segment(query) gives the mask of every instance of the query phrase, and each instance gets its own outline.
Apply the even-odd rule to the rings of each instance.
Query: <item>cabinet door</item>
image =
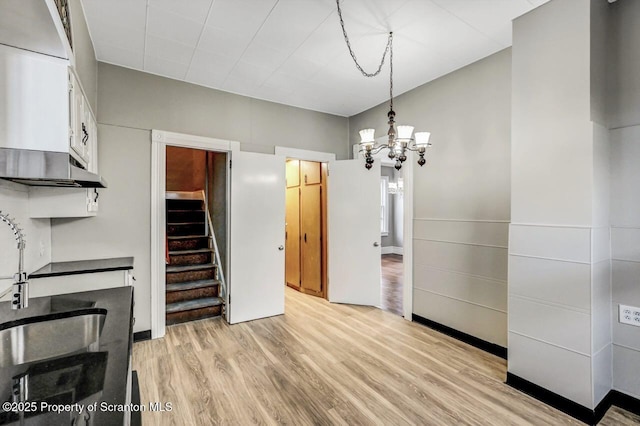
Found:
[[[89,147],[90,152],[89,156],[88,165],[88,170],[93,173],[98,173],[98,132],[97,123],[93,115],[91,117],[91,132],[90,139],[91,143]]]
[[[73,101],[71,105],[72,123],[73,134],[71,138],[71,145],[72,153],[76,159],[83,161],[85,153],[84,151],[83,136],[84,104],[84,98],[79,85],[73,74],[71,74],[71,88]]]
[[[83,148],[83,153],[82,157],[86,161],[88,169],[91,160],[93,140],[93,117],[90,109],[88,105],[88,101],[83,96],[83,113],[83,136],[82,140]]]
[[[322,293],[322,242],[321,237],[322,229],[321,212],[321,185],[302,185],[301,190],[300,205],[301,227],[300,231],[302,236],[301,245],[301,259],[302,267],[301,288],[303,291],[318,295]]]
[[[301,179],[304,184],[321,184],[321,163],[317,162],[305,161],[300,161],[300,173]]]
[[[300,188],[294,187],[286,189],[286,226],[285,230],[286,244],[285,262],[286,266],[285,271],[285,279],[287,284],[292,287],[299,288],[301,279],[300,270],[300,212],[299,208],[300,198]]]
[[[286,184],[287,188],[299,186],[300,182],[300,160],[287,160],[286,165]]]

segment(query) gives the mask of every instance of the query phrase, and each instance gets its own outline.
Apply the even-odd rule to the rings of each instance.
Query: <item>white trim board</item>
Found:
[[[300,160],[313,161],[326,163],[330,163],[336,160],[336,155],[332,153],[299,149],[286,147],[276,146],[275,149],[275,155],[279,155],[288,158],[292,158]]]
[[[384,254],[392,254],[403,255],[403,247],[389,246],[384,246],[386,247],[381,247],[381,253]]]

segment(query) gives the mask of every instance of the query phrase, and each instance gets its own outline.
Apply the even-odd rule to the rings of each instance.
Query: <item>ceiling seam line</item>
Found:
[[[281,65],[276,68],[265,80],[265,81],[269,80],[272,76],[276,74],[276,72],[282,68],[283,64],[293,56],[315,32],[319,28],[334,14],[334,10],[332,10],[314,29],[292,52],[292,53],[285,58]],[[263,83],[258,87],[261,87],[265,84]],[[317,68],[320,69],[320,67]]]
[[[275,9],[279,3],[280,0],[276,0],[275,4],[273,6],[258,29],[256,31],[247,45],[246,45],[241,54],[231,68],[229,72],[222,82],[222,86],[225,84],[231,72],[237,66],[241,59],[255,39],[264,26]]]
[[[465,25],[481,34],[482,35],[492,42],[497,44],[502,49],[509,47],[511,45],[503,46],[502,44],[483,32],[461,17],[449,10],[439,4],[438,2],[434,1],[432,3],[452,16],[457,19],[464,23]]]
[[[222,83],[223,86],[230,74],[240,61],[250,46],[269,18],[275,8],[279,4],[279,0],[276,1],[276,2],[269,12],[265,19],[260,26],[256,31],[249,42],[245,47],[239,57],[236,61],[231,68],[231,70],[225,77]]]
[[[185,74],[184,79],[186,81],[192,66],[196,51],[202,39],[204,33],[207,27],[207,25],[210,19],[214,4],[216,3],[216,0],[212,0],[208,10],[206,18],[204,22],[197,41],[192,54]]]
[[[144,37],[143,54],[143,62],[142,66],[143,70],[146,70],[146,51],[147,45],[148,31],[149,9],[149,0],[146,0],[145,19]]]

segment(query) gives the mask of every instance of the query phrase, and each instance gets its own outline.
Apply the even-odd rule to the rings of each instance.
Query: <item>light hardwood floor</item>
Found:
[[[286,289],[286,315],[230,326],[220,319],[209,319],[168,327],[165,339],[135,343],[133,367],[139,374],[142,402],[172,402],[173,411],[160,413],[143,412],[143,425],[248,425],[252,424],[385,425],[431,424],[436,425],[568,425],[581,423],[505,385],[506,361],[393,314],[376,308],[331,304],[325,300]],[[617,408],[611,408],[602,423],[607,425],[640,424],[640,418]]]
[[[403,256],[395,254],[384,254],[381,258],[381,309],[403,316]]]

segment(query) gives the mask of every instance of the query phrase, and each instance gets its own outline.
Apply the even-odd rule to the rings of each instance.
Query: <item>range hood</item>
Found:
[[[0,178],[29,186],[37,186],[91,188],[107,188],[107,183],[101,177],[80,167],[70,154],[61,152],[42,151],[6,148],[0,148]]]

